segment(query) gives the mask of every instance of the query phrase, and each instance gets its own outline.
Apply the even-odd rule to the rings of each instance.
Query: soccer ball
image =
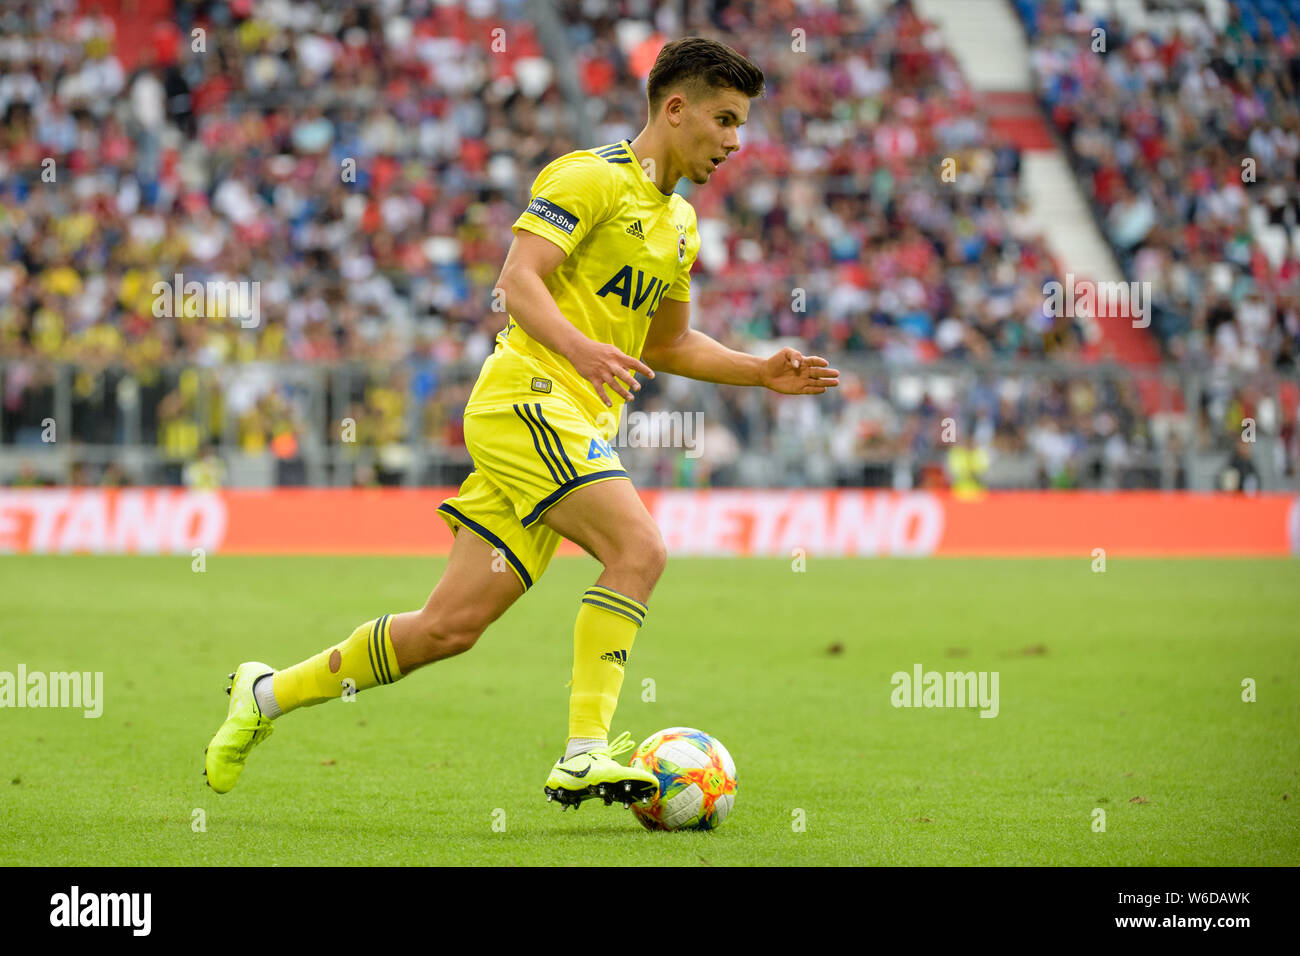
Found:
[[[633,810],[641,824],[650,830],[715,829],[724,822],[733,806],[737,787],[736,767],[728,751],[716,738],[693,728],[675,727],[659,731],[639,745],[630,764],[653,772],[661,784],[659,794],[648,805],[634,804]]]

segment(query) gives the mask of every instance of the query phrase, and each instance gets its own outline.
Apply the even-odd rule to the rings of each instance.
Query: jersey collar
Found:
[[[663,194],[646,175],[640,160],[632,149],[630,139],[625,138],[622,142],[625,146],[635,165],[638,173],[635,177],[643,186],[646,191],[660,201],[665,204],[671,201],[675,191],[668,194]]]

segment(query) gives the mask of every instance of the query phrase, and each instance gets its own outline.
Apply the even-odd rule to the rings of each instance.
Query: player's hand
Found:
[[[613,345],[590,341],[571,360],[576,370],[592,384],[597,394],[608,408],[613,405],[605,390],[606,385],[626,401],[631,401],[642,386],[635,380],[634,373],[639,371],[650,378],[654,378],[654,371],[642,362],[625,354]]]
[[[763,386],[783,394],[821,394],[828,388],[839,386],[838,370],[829,368],[827,360],[817,356],[804,356],[795,349],[787,347],[774,354],[763,365]]]

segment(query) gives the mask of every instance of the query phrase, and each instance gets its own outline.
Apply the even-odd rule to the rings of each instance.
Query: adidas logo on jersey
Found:
[[[626,233],[644,241],[645,237],[640,220],[636,220],[626,229]]]
[[[618,650],[604,653],[599,659],[611,661],[621,667],[625,667],[627,659],[627,650]]]

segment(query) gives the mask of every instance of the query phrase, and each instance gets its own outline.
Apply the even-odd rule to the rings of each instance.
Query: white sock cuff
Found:
[[[253,687],[253,693],[258,706],[263,716],[272,719],[279,717],[283,713],[274,695],[272,678],[274,674],[265,674],[255,681]]]
[[[568,740],[564,757],[566,761],[582,753],[607,745],[607,738],[581,738],[575,737]]]

